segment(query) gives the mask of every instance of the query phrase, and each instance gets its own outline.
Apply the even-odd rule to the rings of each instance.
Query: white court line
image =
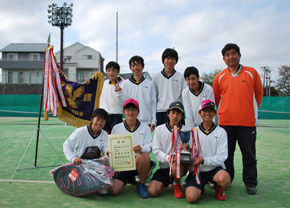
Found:
[[[31,180],[12,180],[12,182],[17,182],[32,183],[47,183],[52,184],[56,182],[52,181],[45,181]],[[11,179],[0,179],[0,182],[10,182]]]
[[[56,182],[52,181],[45,181],[29,180],[15,180],[13,179],[11,183],[16,182],[31,183],[42,183],[49,184],[53,184]],[[0,182],[10,182],[10,179],[0,179]],[[144,184],[147,186],[150,184],[148,183]],[[128,185],[131,186],[131,184],[126,184],[128,187]]]

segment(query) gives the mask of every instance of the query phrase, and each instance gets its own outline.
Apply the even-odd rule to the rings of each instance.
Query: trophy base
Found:
[[[195,162],[191,160],[191,155],[187,153],[183,153],[181,152],[180,156],[180,160],[181,164],[191,164]]]

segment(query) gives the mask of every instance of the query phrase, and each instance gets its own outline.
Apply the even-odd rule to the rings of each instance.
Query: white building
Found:
[[[12,43],[0,50],[2,53],[2,58],[0,61],[0,68],[2,68],[2,83],[27,84],[41,84],[43,80],[43,75],[44,59],[45,49],[48,45],[45,43]],[[88,80],[95,72],[100,72],[104,73],[103,68],[104,59],[98,51],[94,49],[77,42],[65,48],[64,49],[64,71],[68,77],[68,79],[72,81],[76,81],[81,83]],[[55,53],[57,60],[60,65],[60,53],[59,51]]]
[[[65,48],[64,47],[64,52],[63,56],[64,60],[63,69],[69,80],[74,81],[80,82],[81,83],[87,81],[93,74],[97,72],[101,72],[104,73],[104,59],[101,55],[101,53],[94,49],[90,47],[84,45],[78,42],[75,43]],[[60,51],[59,51],[55,53],[57,60],[60,60]],[[59,66],[60,65],[60,61],[58,61]]]

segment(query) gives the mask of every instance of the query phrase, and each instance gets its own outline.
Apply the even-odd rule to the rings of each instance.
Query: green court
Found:
[[[258,133],[257,142],[258,179],[259,183],[257,187],[258,191],[258,195],[248,195],[242,181],[242,173],[241,156],[238,145],[235,156],[235,165],[236,175],[231,188],[226,193],[227,197],[226,201],[219,201],[215,199],[215,191],[206,185],[205,194],[200,197],[196,204],[188,204],[185,198],[181,199],[174,198],[172,187],[168,187],[164,193],[158,197],[146,199],[140,199],[136,191],[136,186],[127,185],[122,194],[114,197],[110,196],[105,197],[101,197],[96,194],[92,194],[85,198],[74,197],[67,195],[60,191],[54,183],[53,179],[49,172],[52,168],[67,162],[62,151],[62,145],[75,128],[64,124],[56,118],[52,118],[48,121],[41,120],[37,161],[37,168],[33,168],[35,162],[37,123],[37,118],[24,118],[0,117],[0,131],[1,137],[0,154],[0,207],[83,207],[159,207],[290,207],[290,138],[290,120],[260,120],[257,129]],[[26,152],[20,165],[11,183],[9,182],[25,151]],[[147,183],[151,182],[149,177]],[[151,153],[151,158],[155,159]]]

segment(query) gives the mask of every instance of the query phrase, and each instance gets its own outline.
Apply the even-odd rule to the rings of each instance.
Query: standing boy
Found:
[[[153,76],[153,82],[156,90],[157,102],[157,112],[156,116],[157,120],[157,126],[168,122],[167,109],[170,104],[175,101],[182,101],[182,91],[186,86],[185,81],[181,73],[180,73],[175,70],[175,66],[178,61],[178,53],[173,49],[167,48],[162,55],[162,62],[164,65],[164,69],[159,73]],[[182,123],[185,124],[183,117],[182,119]]]
[[[182,101],[184,106],[186,118],[186,125],[191,128],[195,127],[193,126],[197,126],[202,122],[202,118],[199,115],[199,108],[202,101],[209,99],[214,101],[214,93],[212,87],[209,85],[200,81],[199,80],[199,73],[196,67],[190,66],[192,67],[187,67],[184,72],[184,77],[188,86],[183,90],[182,95]],[[217,125],[217,117],[215,117],[214,121]]]
[[[140,112],[138,116],[138,121],[148,124],[151,128],[151,133],[155,129],[156,123],[156,94],[155,89],[153,83],[149,80],[144,78],[142,72],[145,66],[143,57],[138,56],[133,56],[129,61],[130,70],[134,73],[128,80],[124,81],[123,87],[116,87],[117,94],[119,99],[122,104],[129,98],[133,98],[139,102],[140,108]]]
[[[120,67],[118,63],[113,61],[110,61],[106,66],[106,72],[109,79],[105,80],[100,98],[100,108],[104,109],[108,112],[109,116],[108,120],[105,125],[103,129],[109,134],[111,133],[113,127],[117,124],[122,122],[122,112],[123,110],[122,105],[116,95],[115,88],[117,85],[121,87],[123,86],[123,82],[121,78],[119,77],[118,76],[120,72]]]
[[[134,176],[139,175],[139,182],[137,186],[137,192],[141,198],[148,198],[149,196],[145,184],[148,174],[150,170],[150,159],[149,155],[152,150],[152,139],[151,132],[149,126],[139,121],[137,117],[140,111],[139,108],[139,103],[135,100],[131,98],[124,102],[124,113],[126,120],[122,123],[115,125],[112,131],[112,134],[133,133],[134,143],[133,151],[135,152],[136,170],[130,171],[124,171],[116,173],[114,177],[113,186],[109,188],[110,195],[117,195],[121,193],[124,189],[127,182],[129,180]]]
[[[215,195],[218,200],[225,200],[226,196],[224,192],[224,188],[228,188],[230,186],[231,180],[229,175],[225,169],[224,161],[226,160],[228,151],[227,142],[227,135],[224,129],[214,124],[212,120],[216,114],[216,110],[214,102],[210,100],[205,100],[200,104],[199,114],[202,119],[202,123],[198,127],[198,131],[200,150],[199,157],[193,159],[196,161],[193,164],[193,166],[200,166],[200,171],[199,175],[200,179],[200,185],[196,181],[196,177],[190,172],[186,180],[186,193],[185,191],[186,198],[189,203],[194,203],[200,196],[204,189],[204,187],[208,182],[215,183]]]
[[[184,195],[180,183],[180,178],[177,178],[176,171],[176,162],[173,163],[171,171],[171,178],[170,175],[170,167],[169,163],[172,141],[172,132],[175,126],[182,130],[191,130],[185,126],[180,122],[183,117],[184,113],[184,109],[182,103],[178,101],[171,103],[167,112],[167,115],[170,121],[157,127],[154,134],[153,143],[153,153],[155,157],[159,162],[160,169],[157,170],[154,174],[148,188],[148,192],[150,196],[155,197],[164,191],[169,185],[172,181],[172,186],[174,190],[174,196],[177,198],[182,198]],[[184,165],[181,165],[180,170],[180,175],[183,176],[188,172]],[[186,145],[186,149],[190,148],[189,145]]]
[[[84,154],[87,147],[91,147],[99,149],[101,155],[109,154],[108,143],[108,136],[107,132],[101,129],[105,126],[106,121],[108,118],[108,113],[103,109],[99,108],[94,110],[91,117],[91,125],[81,127],[76,129],[63,144],[63,151],[66,157],[71,163],[80,164],[82,159],[82,155]],[[102,190],[98,193],[103,196],[107,195],[107,190]]]
[[[240,63],[241,54],[240,53],[240,48],[235,44],[229,43],[222,50],[223,59],[228,67],[218,74],[214,79],[213,88],[215,96],[215,100],[218,107],[219,121],[220,126],[226,130],[228,138],[228,157],[225,162],[226,168],[230,175],[232,181],[234,178],[234,154],[237,140],[241,150],[243,161],[243,180],[248,194],[256,194],[257,190],[256,187],[258,183],[257,178],[256,144],[256,127],[258,120],[258,109],[262,101],[263,95],[263,88],[260,76],[254,68],[243,66]]]

